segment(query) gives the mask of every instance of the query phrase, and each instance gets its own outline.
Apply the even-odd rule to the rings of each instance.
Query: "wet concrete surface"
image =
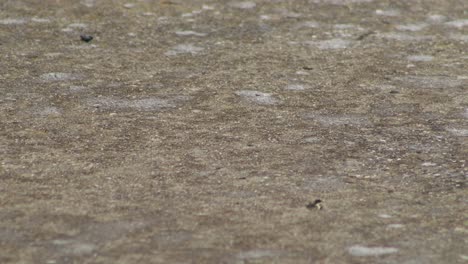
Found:
[[[21,0],[0,2],[0,263],[419,263],[464,263],[468,261],[467,233],[468,81],[468,2],[463,0],[429,1],[341,0],[255,1],[147,0],[121,1]],[[93,36],[93,40],[83,41],[81,35]],[[306,206],[320,198],[320,205]]]

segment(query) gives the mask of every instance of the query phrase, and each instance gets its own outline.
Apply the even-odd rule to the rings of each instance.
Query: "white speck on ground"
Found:
[[[362,28],[356,25],[352,24],[335,24],[333,27],[338,30],[363,30]]]
[[[300,28],[318,28],[320,26],[319,23],[318,23],[314,21],[305,21],[307,22],[302,22],[298,24],[297,24],[295,28],[299,29]]]
[[[462,137],[468,137],[468,129],[460,128],[449,128],[446,130],[455,136]]]
[[[432,14],[434,15],[430,15],[427,17],[427,21],[435,24],[442,23],[446,21],[447,21],[447,17],[446,17],[442,15],[436,14]]]
[[[233,2],[229,3],[229,6],[242,9],[251,9],[256,7],[256,3],[254,2],[248,1],[245,1],[241,2]]]
[[[257,91],[247,90],[241,90],[243,91],[239,91],[235,92],[235,94],[241,97],[242,97],[248,101],[263,105],[271,105],[275,104],[279,102],[279,100],[275,98],[270,94]]]
[[[84,86],[73,86],[75,85],[69,87],[70,92],[76,93],[78,92],[85,91],[86,89],[86,87]]]
[[[348,48],[351,44],[352,42],[350,41],[338,38],[337,39],[333,39],[320,41],[307,41],[305,42],[306,44],[313,45],[322,50],[333,49],[343,49]]]
[[[466,108],[464,112],[463,111],[462,116],[468,119],[468,108]]]
[[[66,27],[71,28],[83,29],[88,27],[88,25],[83,23],[73,23],[71,24],[70,24]]]
[[[46,107],[37,112],[40,116],[59,116],[61,115],[61,111],[56,107],[52,107],[52,106],[50,107]]]
[[[406,76],[395,77],[394,80],[400,82],[402,85],[406,85],[413,88],[430,89],[441,89],[454,88],[462,86],[465,82],[464,80],[460,80],[456,78],[452,77],[442,76],[425,76],[410,75]]]
[[[428,62],[433,60],[434,58],[433,56],[425,55],[411,55],[407,57],[408,62],[409,61],[416,62]]]
[[[1,19],[0,21],[0,25],[19,25],[27,23],[25,19],[20,19],[9,18],[5,19]]]
[[[289,84],[284,88],[287,90],[299,91],[304,90],[307,88],[305,85],[299,84]]]
[[[188,53],[194,55],[204,50],[204,48],[195,46],[191,44],[180,44],[173,47],[173,48],[165,53],[165,55],[170,56],[172,56],[180,54],[186,54]]]
[[[77,256],[87,255],[90,254],[97,248],[96,245],[88,243],[74,243],[66,246],[65,251],[69,254]]]
[[[46,81],[64,81],[81,79],[81,76],[79,75],[69,73],[53,72],[52,73],[48,73],[44,74],[41,75],[40,78]]]
[[[69,24],[66,28],[62,29],[63,32],[72,32],[77,29],[82,30],[82,29],[86,29],[88,26],[87,24],[81,23],[71,23],[73,24]]]
[[[40,18],[35,17],[31,18],[32,23],[33,22],[40,23],[47,23],[51,21],[50,19],[44,18]]]
[[[317,4],[327,4],[340,5],[344,5],[360,3],[369,3],[374,1],[372,0],[312,0],[308,2],[311,2]]]
[[[397,24],[396,29],[404,31],[418,31],[422,30],[428,26],[429,25],[424,23],[420,23],[418,24],[414,24],[398,25]]]
[[[316,143],[321,141],[322,140],[318,137],[306,137],[308,138],[304,138],[303,141],[303,142],[308,143]]]
[[[237,254],[237,258],[242,259],[253,259],[264,258],[269,257],[269,258],[281,255],[281,252],[277,251],[269,250],[252,250],[248,251],[240,252],[241,253]]]
[[[468,35],[458,34],[453,34],[453,33],[449,35],[449,38],[455,40],[464,42],[468,42]]]
[[[392,218],[392,216],[387,214],[379,214],[378,216],[381,218],[388,219],[388,218]]]
[[[371,124],[370,120],[367,117],[359,115],[331,115],[311,114],[307,114],[306,117],[314,120],[323,125],[329,126],[352,125],[362,126],[362,125],[366,126]]]
[[[377,256],[396,253],[399,251],[397,248],[391,247],[369,247],[358,245],[356,245],[349,248],[348,249],[348,253],[354,256],[361,257],[366,257]]]
[[[93,7],[95,5],[96,1],[97,0],[82,0],[80,3],[85,6],[89,8]]]
[[[299,75],[310,75],[308,72],[304,71],[296,71],[296,74]]]
[[[446,22],[445,25],[452,27],[457,27],[455,28],[461,29],[466,26],[468,26],[468,19],[463,19],[461,20],[457,20]]]
[[[212,6],[208,5],[203,5],[202,8],[204,10],[214,10],[216,9]]]
[[[133,100],[123,99],[118,99],[110,97],[102,97],[89,100],[88,104],[98,108],[109,110],[118,109],[132,109],[142,111],[150,111],[159,110],[165,108],[172,108],[176,106],[175,102],[185,100],[187,99],[183,98],[178,97],[171,100],[167,99],[152,98],[138,99]]]
[[[388,227],[386,228],[391,229],[397,229],[404,228],[404,225],[402,224],[391,224],[386,226]]]
[[[175,34],[179,36],[195,36],[202,37],[208,35],[205,33],[201,33],[189,30],[187,31],[176,31]]]
[[[379,9],[375,11],[375,14],[382,16],[394,17],[399,16],[401,14],[399,10],[393,9],[383,10]]]
[[[434,38],[434,36],[426,35],[412,35],[401,33],[391,32],[387,32],[389,33],[380,33],[376,35],[381,38],[399,41],[425,41],[430,40]]]

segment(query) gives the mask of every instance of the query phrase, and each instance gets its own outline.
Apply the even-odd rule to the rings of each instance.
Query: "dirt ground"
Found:
[[[468,0],[254,0],[250,1],[116,0],[0,0],[0,263],[333,263],[468,263],[468,192],[466,187],[468,151]]]

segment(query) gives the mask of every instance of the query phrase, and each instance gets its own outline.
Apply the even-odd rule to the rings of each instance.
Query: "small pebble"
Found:
[[[321,210],[323,208],[321,204],[322,201],[319,199],[317,199],[313,202],[311,202],[308,204],[306,206],[307,209],[316,209]]]
[[[84,35],[80,35],[81,40],[88,43],[89,42],[93,40],[93,36],[89,35],[82,34]]]

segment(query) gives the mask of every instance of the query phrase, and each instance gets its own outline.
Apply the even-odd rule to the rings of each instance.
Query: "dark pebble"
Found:
[[[91,42],[89,41],[93,40],[93,36],[89,35],[80,35],[81,40],[85,42]]]
[[[306,208],[311,209],[317,208],[317,205],[321,203],[322,201],[320,199],[316,199],[314,202],[310,202],[310,203],[306,205]]]

